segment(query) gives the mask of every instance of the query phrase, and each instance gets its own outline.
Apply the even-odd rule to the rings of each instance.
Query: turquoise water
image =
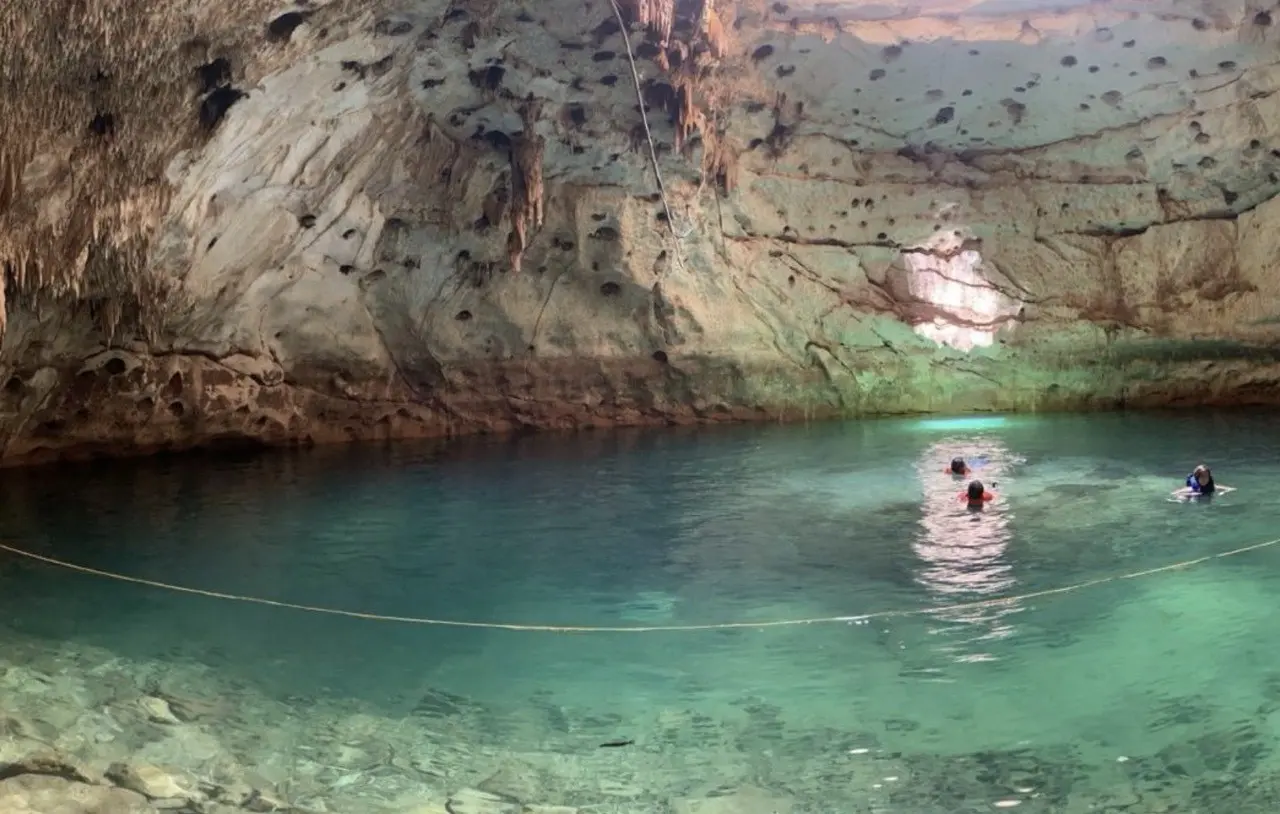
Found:
[[[773,811],[934,813],[989,810],[1263,811],[1270,801],[1280,728],[1280,651],[1273,616],[1280,579],[1280,547],[1026,601],[969,605],[1126,574],[1280,537],[1280,430],[1269,415],[1225,413],[919,421],[556,437],[239,458],[186,458],[4,475],[0,534],[33,552],[111,571],[204,589],[380,614],[492,623],[660,627],[912,613],[777,627],[631,633],[562,633],[438,627],[352,619],[162,592],[0,555],[0,618],[9,662],[46,675],[78,675],[77,695],[92,696],[96,674],[137,685],[128,692],[187,704],[184,725],[219,743],[218,756],[248,770],[292,760],[286,791],[328,811],[414,811],[413,794],[432,801],[474,785],[522,802],[613,811]],[[339,757],[310,758],[323,730],[359,734],[361,754],[431,752],[342,773]],[[998,496],[981,514],[967,511],[945,466],[953,455],[984,459],[977,473]],[[1170,501],[1169,494],[1200,461],[1236,491],[1199,504]],[[161,734],[139,728],[140,748]]]

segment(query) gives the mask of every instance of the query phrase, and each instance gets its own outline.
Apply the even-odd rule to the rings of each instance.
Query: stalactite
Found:
[[[722,134],[706,134],[704,138],[704,147],[702,165],[703,177],[712,179],[726,195],[730,194],[736,189],[738,167],[741,150],[740,145]]]
[[[0,338],[5,334],[7,326],[7,297],[6,295],[8,274],[3,272],[3,268],[0,268]]]
[[[154,302],[129,301],[129,297],[162,298],[165,286],[146,283],[150,245],[173,192],[164,179],[166,168],[177,151],[198,145],[203,137],[192,95],[194,70],[208,58],[199,42],[220,41],[223,31],[250,30],[245,23],[262,20],[267,0],[246,0],[200,33],[207,39],[192,40],[194,32],[162,0],[47,0],[0,3],[0,28],[7,43],[23,46],[0,48],[0,265],[9,269],[5,302],[33,308],[98,296],[124,297],[130,314],[163,314]],[[45,188],[24,189],[24,171],[38,157],[51,190],[66,197],[63,214],[51,225],[42,210]]]
[[[531,100],[522,105],[521,114],[524,125],[524,131],[513,139],[511,154],[512,186],[510,201],[511,230],[507,242],[508,258],[513,271],[520,272],[523,255],[536,231],[541,228],[544,218],[543,158],[546,140],[534,131],[540,114],[540,105]]]
[[[715,9],[708,3],[704,8],[704,14],[701,29],[704,33],[712,55],[721,60],[729,54],[729,38],[725,27]]]
[[[636,21],[656,33],[664,46],[668,44],[674,27],[676,0],[619,0],[620,4],[633,16]]]

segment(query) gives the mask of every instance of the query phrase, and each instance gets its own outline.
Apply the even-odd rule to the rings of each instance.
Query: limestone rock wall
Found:
[[[88,293],[81,305],[20,299],[11,268],[0,419],[6,462],[246,440],[285,443],[546,427],[848,414],[1279,402],[1280,275],[1276,268],[1280,180],[1280,64],[1269,10],[1242,2],[955,5],[923,17],[863,3],[725,5],[693,49],[715,53],[697,82],[704,137],[680,127],[678,83],[669,79],[675,51],[633,25],[629,35],[666,193],[655,187],[627,47],[607,1],[501,3],[422,1],[301,6],[283,34],[265,35],[285,11],[247,17],[192,58],[192,71],[216,57],[230,103],[203,140],[173,153],[164,181],[173,193],[149,246],[148,270],[172,290],[158,326],[106,325]],[[68,151],[33,154],[19,178],[26,197],[51,202],[80,194]],[[191,116],[210,115],[207,88],[190,91]],[[512,198],[533,203],[518,240]]]

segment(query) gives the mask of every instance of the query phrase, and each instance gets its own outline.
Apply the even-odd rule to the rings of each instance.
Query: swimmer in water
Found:
[[[1186,478],[1184,487],[1173,493],[1175,497],[1189,500],[1204,497],[1210,497],[1216,494],[1225,494],[1235,489],[1233,487],[1218,485],[1215,481],[1210,468],[1205,465],[1201,464]]]
[[[968,466],[962,457],[956,457],[951,460],[950,465],[946,472],[954,476],[965,476],[971,474],[972,470]]]
[[[1211,494],[1216,491],[1216,485],[1210,469],[1206,466],[1202,464],[1197,466],[1193,472],[1185,478],[1186,488],[1195,494],[1206,495]]]
[[[1213,472],[1201,463],[1192,474],[1187,476],[1187,485],[1175,491],[1173,499],[1177,502],[1187,502],[1201,498],[1210,498],[1218,494],[1225,494],[1229,491],[1235,491],[1235,486],[1225,486],[1213,480]]]
[[[967,503],[967,507],[971,510],[979,510],[983,509],[986,503],[995,500],[995,495],[987,490],[981,480],[974,480],[969,483],[966,492],[960,495],[960,499]]]

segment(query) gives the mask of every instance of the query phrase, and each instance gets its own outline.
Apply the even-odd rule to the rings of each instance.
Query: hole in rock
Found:
[[[615,19],[610,17],[595,28],[592,32],[596,39],[597,45],[601,44],[607,39],[620,31],[620,27]]]
[[[374,27],[375,34],[382,36],[389,36],[393,37],[406,35],[413,30],[413,24],[404,20],[398,20],[384,19],[378,21]]]
[[[662,350],[657,350],[652,353],[653,360],[663,364],[665,364],[669,362],[668,354]]]
[[[199,80],[201,92],[208,92],[230,82],[232,66],[229,60],[222,56],[196,68],[196,73]]]
[[[115,129],[115,125],[114,116],[109,113],[97,113],[90,122],[89,127],[90,131],[99,136],[109,136],[113,134]]]
[[[211,131],[216,128],[229,109],[248,94],[229,86],[224,86],[216,89],[203,99],[199,111],[199,122],[206,131]]]
[[[267,27],[267,40],[274,42],[286,42],[290,40],[296,28],[303,24],[310,15],[306,12],[291,11],[280,15],[270,21]]]
[[[605,296],[615,296],[620,292],[621,286],[615,282],[610,281],[603,283],[600,287],[600,293]]]
[[[472,313],[468,310],[461,310],[455,315],[455,319],[459,321],[469,321],[473,317]]]
[[[489,90],[496,90],[501,86],[505,73],[505,68],[498,65],[491,65],[484,68],[470,71],[468,75],[470,83],[477,88]]]

